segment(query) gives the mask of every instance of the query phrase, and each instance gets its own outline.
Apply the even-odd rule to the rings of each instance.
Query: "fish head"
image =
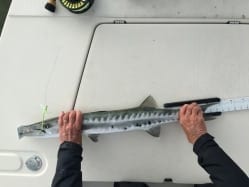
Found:
[[[29,125],[21,126],[17,128],[19,140],[20,139],[24,137],[30,137],[28,136],[37,137],[44,137],[46,134],[46,137],[50,135],[53,136],[55,135],[53,134],[58,134],[58,126],[57,124],[58,118],[54,118],[35,123]]]

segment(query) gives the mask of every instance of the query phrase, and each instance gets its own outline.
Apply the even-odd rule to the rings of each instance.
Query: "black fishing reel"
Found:
[[[87,11],[90,8],[94,2],[94,0],[59,0],[64,7],[71,12],[77,14],[83,13]],[[56,6],[56,0],[48,0],[47,4],[45,6],[46,9],[52,12],[55,12]]]
[[[94,1],[95,0],[60,0],[61,4],[67,9],[71,12],[74,13],[78,14],[86,12],[92,5]]]

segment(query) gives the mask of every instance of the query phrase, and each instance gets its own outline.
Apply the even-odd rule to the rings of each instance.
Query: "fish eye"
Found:
[[[44,123],[43,128],[47,129],[51,127],[50,123]]]

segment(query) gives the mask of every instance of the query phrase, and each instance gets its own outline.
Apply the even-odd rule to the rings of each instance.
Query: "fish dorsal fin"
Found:
[[[94,142],[98,142],[98,136],[100,135],[96,134],[92,134],[87,136]]]
[[[147,134],[148,132],[151,136],[156,137],[160,137],[160,130],[161,126],[157,126],[152,128],[151,127],[148,131],[147,129]]]
[[[156,108],[157,106],[156,102],[152,96],[148,96],[141,104],[139,107],[142,108]]]

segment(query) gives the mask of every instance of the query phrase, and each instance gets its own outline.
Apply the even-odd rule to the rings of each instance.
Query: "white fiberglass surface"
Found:
[[[249,73],[249,55],[248,50],[249,46],[248,25],[210,24],[123,24],[119,25],[103,24],[96,29],[85,68],[75,108],[84,110],[82,112],[113,110],[138,106],[148,95],[152,95],[160,108],[166,102],[215,97],[219,97],[224,99],[249,95]],[[154,181],[159,182],[166,178],[171,178],[177,182],[200,183],[209,181],[207,173],[197,164],[197,158],[178,123],[163,126],[160,138],[155,138],[142,131],[101,135],[98,143],[92,143],[88,138],[84,136],[84,147],[83,176],[89,180],[121,180]],[[249,119],[248,111],[227,113],[212,121],[207,122],[208,130],[215,137],[217,141],[236,162],[248,173],[248,151],[241,148],[242,142],[248,141],[247,131],[249,127],[247,123]]]

